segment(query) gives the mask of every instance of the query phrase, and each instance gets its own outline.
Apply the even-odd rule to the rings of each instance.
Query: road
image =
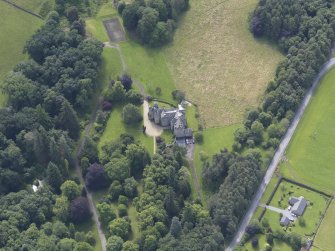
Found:
[[[260,202],[260,200],[278,165],[285,152],[288,145],[301,119],[303,114],[311,99],[315,91],[318,84],[322,78],[335,64],[335,59],[331,59],[323,66],[306,95],[292,122],[282,140],[274,156],[264,177],[259,187],[257,192],[254,197],[249,208],[240,224],[239,228],[230,244],[226,249],[226,251],[232,251],[237,245],[241,240],[244,234],[245,230],[249,223],[256,209]]]
[[[98,97],[96,107],[92,115],[91,116],[90,121],[85,130],[85,134],[76,153],[75,160],[75,166],[77,174],[80,179],[81,182],[84,186],[87,192],[87,198],[89,203],[90,209],[93,215],[93,218],[97,227],[99,237],[102,249],[102,251],[106,251],[106,238],[103,232],[102,228],[95,205],[93,201],[92,194],[87,188],[83,178],[79,162],[79,159],[84,146],[87,138],[96,119],[97,113],[98,110],[101,105],[102,99]]]

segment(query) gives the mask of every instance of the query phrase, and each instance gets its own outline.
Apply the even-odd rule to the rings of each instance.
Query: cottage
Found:
[[[307,202],[303,196],[299,196],[301,197],[292,197],[289,199],[289,203],[292,207],[291,212],[297,216],[302,216],[307,206]]]

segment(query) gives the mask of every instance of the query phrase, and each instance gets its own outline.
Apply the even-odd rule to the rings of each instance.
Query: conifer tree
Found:
[[[38,162],[45,165],[49,162],[49,138],[45,129],[41,126],[39,129],[34,132],[34,150],[35,156]]]
[[[63,182],[63,179],[60,172],[58,168],[54,163],[50,162],[49,162],[46,173],[46,178],[49,185],[58,192],[60,191],[60,187]]]
[[[76,113],[69,102],[66,100],[64,100],[61,109],[61,111],[58,117],[58,127],[64,130],[68,131],[70,137],[77,140],[80,134],[80,127],[79,120]]]

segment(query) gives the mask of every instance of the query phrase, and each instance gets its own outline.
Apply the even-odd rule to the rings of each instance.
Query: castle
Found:
[[[187,123],[186,119],[185,110],[181,105],[178,105],[178,108],[170,108],[168,109],[164,108],[160,108],[156,102],[155,102],[153,106],[149,108],[148,116],[150,120],[154,122],[154,123],[163,127],[171,129],[176,139],[177,143],[181,145],[185,144],[187,139],[193,139],[193,133],[192,129],[187,127]]]

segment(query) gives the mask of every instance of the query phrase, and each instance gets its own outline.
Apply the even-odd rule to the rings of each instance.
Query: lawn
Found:
[[[321,250],[332,250],[335,246],[335,237],[334,239],[335,233],[334,223],[335,221],[335,203],[333,200],[327,211],[325,216],[315,238],[313,245]]]
[[[132,135],[146,147],[150,154],[153,154],[153,138],[147,136],[143,134],[142,127],[142,123],[140,123],[134,126],[128,126],[123,123],[122,118],[122,106],[115,106],[112,111],[103,134],[99,142],[98,146],[99,150],[105,143],[115,140],[119,138],[120,134],[125,133],[131,134]],[[139,108],[143,111],[142,107]]]
[[[107,87],[112,79],[116,80],[117,76],[121,75],[122,73],[122,64],[117,49],[109,48],[104,48],[102,55],[102,65],[100,68],[100,84],[101,82],[103,88]]]
[[[0,58],[1,56],[0,65],[0,85],[2,85],[4,79],[6,74],[18,63],[27,58],[23,53],[23,48],[26,42],[31,36],[43,23],[43,21],[37,18],[22,11],[16,9],[10,5],[0,0],[0,45]],[[0,106],[4,105],[6,101],[6,97],[0,91]]]
[[[270,204],[270,205],[275,207],[284,209],[289,206],[288,201],[290,197],[296,197],[303,196],[309,203],[303,215],[305,221],[305,225],[301,225],[297,222],[295,222],[295,226],[292,227],[292,231],[299,234],[304,235],[314,235],[317,227],[324,212],[326,208],[329,198],[325,196],[310,190],[301,187],[285,181],[282,181],[277,190]],[[273,229],[280,229],[282,228],[279,223],[279,214],[268,209],[263,218],[268,218],[269,222]]]
[[[143,84],[145,88],[146,93],[152,96],[168,101],[173,102],[171,92],[176,89],[172,76],[167,66],[166,61],[164,55],[160,50],[150,49],[146,48],[135,42],[131,41],[127,41],[120,44],[121,48],[127,67],[127,72],[131,74],[132,77]],[[161,88],[161,94],[156,94],[156,88]]]
[[[177,87],[185,91],[189,99],[199,105],[200,112],[206,123],[206,127],[224,126],[242,122],[246,108],[257,106],[269,81],[273,79],[276,67],[283,57],[273,45],[262,40],[257,40],[253,37],[248,28],[248,16],[255,8],[259,0],[228,0],[224,1],[210,0],[194,0],[190,2],[191,6],[179,23],[176,32],[173,43],[166,48],[164,53]]]
[[[203,201],[209,195],[207,190],[203,189],[203,185],[201,177],[202,169],[202,165],[201,156],[204,156],[205,158],[209,158],[216,153],[218,153],[221,149],[226,148],[231,150],[234,140],[234,135],[235,130],[241,125],[232,125],[228,126],[219,128],[211,128],[203,130],[203,137],[204,139],[202,144],[196,144],[195,148],[194,161],[196,169],[197,175],[201,190],[202,196]]]
[[[335,194],[335,156],[334,152],[335,146],[335,107],[334,105],[335,87],[334,83],[335,79],[335,68],[327,74],[321,82],[303,116],[287,150],[286,157],[287,160],[280,167],[282,172],[285,176],[323,191],[331,194]]]
[[[265,235],[260,235],[256,237],[259,239],[259,243],[258,247],[252,247],[251,242],[251,241],[248,242],[243,246],[244,247],[237,250],[250,251],[257,251],[264,250],[265,244],[267,243],[265,237]],[[272,251],[291,251],[292,249],[290,246],[280,240],[274,239],[274,243],[272,246]]]

